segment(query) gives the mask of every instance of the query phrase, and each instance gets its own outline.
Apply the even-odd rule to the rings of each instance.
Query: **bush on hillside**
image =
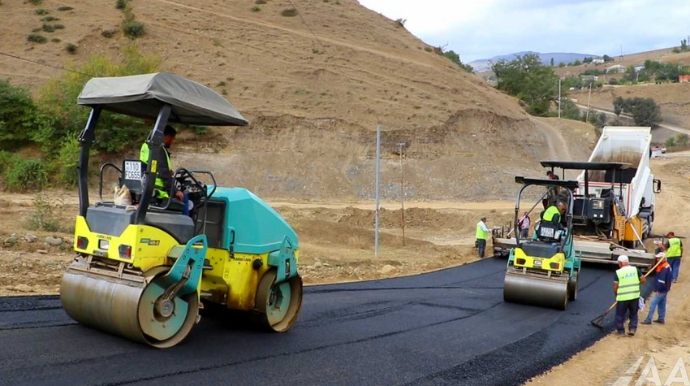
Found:
[[[281,12],[281,15],[285,17],[293,17],[298,15],[298,11],[294,8],[288,8],[290,9],[286,9]]]
[[[116,0],[116,9],[120,9],[121,10],[125,9],[127,4],[127,0]]]
[[[70,6],[61,6],[56,9],[59,11],[66,11],[73,10],[74,8]]]
[[[40,43],[42,44],[43,43],[47,42],[47,38],[42,35],[35,33],[33,33],[27,36],[27,41],[31,42]]]
[[[106,38],[111,38],[119,31],[115,30],[105,30],[101,32],[101,35]]]
[[[123,22],[122,26],[122,30],[125,35],[126,36],[132,39],[135,39],[144,35],[145,33],[145,28],[143,23],[135,20],[132,20]]]
[[[50,13],[51,12],[45,9],[38,9],[34,12],[38,15],[46,15]]]
[[[72,54],[76,54],[78,47],[78,46],[72,43],[68,43],[65,48],[68,53]]]

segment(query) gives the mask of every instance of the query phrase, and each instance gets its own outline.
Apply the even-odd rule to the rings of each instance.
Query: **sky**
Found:
[[[690,35],[690,0],[359,0],[360,4],[393,20],[406,19],[405,28],[428,44],[455,51],[464,63],[524,51],[533,51],[542,53],[559,52],[617,56],[646,51],[677,46]]]

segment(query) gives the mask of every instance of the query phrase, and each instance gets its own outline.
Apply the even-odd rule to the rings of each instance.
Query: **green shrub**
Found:
[[[77,169],[79,158],[80,144],[76,137],[69,137],[63,141],[58,153],[57,160],[56,160],[58,171],[57,177],[59,182],[69,187],[73,187],[77,185],[78,179],[78,174]]]
[[[60,20],[59,18],[51,16],[46,16],[42,18],[41,17],[41,21],[45,22],[56,21]]]
[[[38,43],[43,43],[47,42],[47,41],[46,37],[36,33],[33,33],[29,35],[28,34],[27,39],[28,41]]]
[[[127,1],[125,0],[117,0],[116,3],[116,9],[121,9],[119,10],[125,9],[126,5],[127,5]]]
[[[286,9],[281,12],[281,15],[287,17],[292,17],[297,16],[298,12],[295,8],[288,8],[290,9]]]
[[[101,32],[101,35],[106,38],[111,38],[119,31],[115,30],[105,30]]]
[[[253,6],[251,9],[252,12],[259,12],[261,11],[261,7],[257,6]]]
[[[196,135],[204,135],[208,132],[208,128],[209,127],[205,126],[192,125],[191,128]]]
[[[72,54],[76,54],[78,47],[78,46],[72,43],[68,43],[66,46],[66,49],[68,53]]]
[[[38,9],[34,11],[36,12],[35,13],[39,15],[46,15],[50,13],[51,12],[45,9]]]
[[[43,2],[43,0],[28,0],[28,2],[34,5],[41,5]]]
[[[15,157],[9,168],[5,174],[5,184],[8,190],[15,191],[41,190],[48,184],[49,166],[40,160],[36,159],[24,159],[20,157]]]
[[[57,43],[61,42],[61,39],[57,38],[53,38],[52,37],[51,42]]]
[[[73,7],[69,6],[61,6],[56,9],[59,11],[66,11],[73,10]]]
[[[34,196],[33,201],[34,210],[27,219],[27,225],[30,230],[42,230],[50,232],[60,231],[60,219],[56,216],[56,212],[60,212],[63,205],[62,200],[52,200],[53,202],[43,193],[39,193]]]
[[[47,32],[51,32],[51,33],[55,31],[55,27],[53,25],[47,24],[43,24],[42,29],[43,31]]]
[[[256,0],[255,3],[255,4],[260,5],[267,4],[267,0]]]
[[[122,30],[125,35],[132,39],[134,39],[143,36],[145,33],[145,29],[144,24],[135,20],[131,20],[123,22],[122,26]]]
[[[17,156],[16,155],[7,151],[1,150],[0,151],[0,176],[3,176],[5,173],[13,163],[13,158]]]

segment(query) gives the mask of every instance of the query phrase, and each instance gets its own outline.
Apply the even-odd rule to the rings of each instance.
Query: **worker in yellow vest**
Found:
[[[476,229],[476,246],[478,250],[478,255],[481,260],[485,257],[485,251],[486,247],[487,239],[490,233],[490,231],[486,224],[487,219],[484,215],[477,224]]]
[[[645,277],[641,275],[638,269],[630,265],[628,256],[624,255],[620,255],[617,259],[619,267],[615,274],[615,279],[613,289],[616,296],[616,312],[614,322],[618,335],[625,336],[625,319],[629,317],[628,335],[633,336],[635,335],[638,323],[639,300],[641,295],[641,284],[645,284]]]
[[[567,205],[564,202],[560,201],[555,205],[549,206],[546,211],[542,212],[542,221],[550,222],[556,225],[561,225],[565,218],[565,213],[567,209]]]
[[[170,204],[169,208],[173,210],[183,210],[186,212],[191,211],[195,205],[190,201],[188,202],[185,211],[184,196],[183,192],[172,188],[174,172],[170,158],[170,149],[175,140],[177,132],[172,126],[167,125],[164,130],[163,146],[158,154],[157,167],[157,172],[154,189],[154,196],[160,205],[164,204],[169,197],[169,191],[174,190],[174,196]],[[149,160],[149,147],[147,143],[143,143],[140,150],[140,161],[147,165]]]
[[[666,258],[671,267],[673,275],[673,283],[677,282],[681,260],[683,250],[681,249],[683,248],[681,240],[675,236],[674,232],[670,232],[667,234],[668,240],[663,244],[663,248],[666,253]]]

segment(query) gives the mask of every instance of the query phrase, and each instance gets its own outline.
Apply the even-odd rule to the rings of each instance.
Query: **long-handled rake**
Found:
[[[602,314],[596,318],[591,321],[591,324],[599,328],[603,328],[603,321],[604,323],[606,317],[616,306],[618,302],[616,301]],[[664,259],[660,259],[656,263],[643,277],[645,278],[653,272],[663,260]]]

